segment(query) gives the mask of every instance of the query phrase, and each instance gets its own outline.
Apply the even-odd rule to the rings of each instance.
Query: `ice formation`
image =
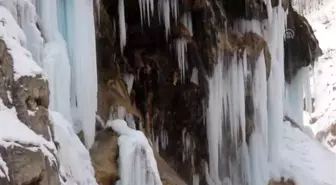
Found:
[[[151,15],[152,17],[154,13],[154,1],[152,0],[138,0],[139,3],[140,13],[141,24],[143,25],[144,22],[147,22],[148,26],[150,26]]]
[[[62,114],[54,113],[52,117],[56,120],[54,125],[57,141],[61,142],[61,147],[59,155],[62,166],[61,173],[66,176],[67,180],[64,185],[76,184],[87,185],[96,185],[93,169],[91,165],[89,153],[81,143],[74,132],[71,124],[70,97],[70,68],[66,42],[60,33],[58,29],[64,26],[65,22],[59,22],[58,12],[58,8],[62,1],[51,0],[35,1],[20,0],[14,1],[0,1],[0,17],[3,22],[0,26],[0,35],[5,42],[13,58],[14,68],[14,80],[18,80],[21,76],[33,76],[40,75],[42,79],[48,78],[51,93],[50,100],[50,109],[58,111]],[[35,151],[37,147],[49,158],[50,162],[57,162],[53,153],[57,153],[54,143],[46,140],[43,137],[36,134],[17,118],[17,114],[14,108],[9,109],[3,105],[1,98],[0,100],[0,145],[5,147],[16,146],[21,146],[20,143],[30,144],[35,147],[25,147],[26,149]],[[92,53],[86,49],[88,56],[86,56],[90,63],[94,63],[89,68],[93,75],[84,82],[90,82],[92,78],[94,79],[96,74],[95,70],[95,51],[94,44],[88,42],[86,46],[93,47]],[[8,170],[5,163],[0,156],[0,176],[8,176]],[[81,48],[85,50],[85,43],[82,46],[77,52],[72,52],[72,56],[83,55]],[[94,41],[94,27],[87,36]],[[90,14],[90,11],[82,6],[78,10],[83,10]],[[96,83],[95,81],[89,88],[94,91]],[[78,66],[71,66],[76,67],[85,66],[80,59]],[[84,108],[90,111],[90,107],[95,107],[96,103]],[[28,111],[28,115],[34,115],[34,111]],[[39,24],[41,31],[36,28],[37,21]],[[72,157],[69,157],[69,151],[71,145],[71,151]],[[85,96],[84,101],[90,100],[88,96]],[[89,7],[90,3],[82,2]],[[82,164],[83,166],[78,169],[78,164]],[[82,12],[81,17],[85,17],[89,20]],[[91,115],[88,111],[84,115]],[[86,173],[85,178],[82,177],[83,173]],[[86,38],[86,42],[91,40]],[[77,148],[75,153],[73,148]],[[77,39],[83,39],[79,36]],[[94,120],[92,124],[94,129]],[[93,94],[94,99],[97,97]],[[91,19],[93,15],[91,11]],[[9,92],[6,93],[11,96]]]
[[[296,75],[289,84],[286,84],[286,99],[285,103],[287,103],[285,115],[292,119],[292,120],[296,122],[297,126],[302,127],[303,127],[303,115],[302,111],[304,108],[304,104],[306,104],[311,113],[311,101],[310,88],[310,83],[308,82],[310,77],[309,76],[309,69],[306,67],[300,69]],[[303,98],[306,96],[306,101],[305,102]]]
[[[191,76],[190,81],[197,85],[199,85],[198,74],[198,70],[195,66],[192,71],[192,75]]]
[[[74,127],[77,133],[83,128],[86,144],[89,148],[92,145],[95,133],[95,116],[97,101],[97,82],[94,21],[93,14],[93,1],[78,1],[50,0],[41,1],[37,0],[31,2],[24,0],[17,0],[18,5],[25,3],[25,6],[22,5],[24,12],[30,12],[27,19],[22,24],[22,28],[25,25],[35,25],[37,20],[40,26],[42,34],[45,39],[41,49],[40,45],[34,43],[39,43],[43,40],[37,29],[32,26],[23,29],[24,33],[29,37],[28,43],[30,43],[34,46],[28,48],[33,54],[34,58],[45,71],[49,81],[49,87],[51,92],[50,105],[51,109],[59,112],[67,119],[74,122]],[[8,8],[11,10],[15,13],[15,8]],[[35,9],[33,5],[35,4],[37,15],[35,15]],[[59,71],[62,71],[62,75],[59,75]]]
[[[185,24],[185,26],[188,30],[191,36],[193,35],[193,29],[192,20],[192,16],[190,12],[186,12],[188,13],[184,13],[181,18],[181,21],[184,26]]]
[[[126,44],[126,26],[125,15],[124,0],[119,0],[118,3],[119,22],[119,27],[120,39],[119,37],[120,41],[120,47],[122,53],[124,48],[124,47]]]
[[[55,136],[55,141],[59,142],[60,148],[58,151],[58,156],[60,163],[60,172],[63,178],[67,180],[62,184],[67,185],[71,185],[75,184],[84,185],[98,185],[94,175],[95,173],[91,163],[91,160],[89,152],[81,142],[72,127],[72,124],[63,117],[60,113],[56,112],[50,112],[51,119],[53,124]]]
[[[245,129],[245,103],[244,98],[245,94],[244,87],[244,72],[243,61],[239,60],[236,55],[229,62],[225,62],[223,56],[219,56],[217,66],[215,66],[213,76],[209,80],[209,100],[207,108],[207,129],[209,149],[209,168],[210,177],[208,183],[215,185],[224,183],[222,178],[229,177],[232,181],[236,180],[234,184],[239,184],[241,177],[232,177],[231,175],[238,175],[238,169],[231,169],[236,171],[235,172],[228,170],[226,166],[234,165],[238,165],[237,160],[237,156],[239,148],[238,143],[238,134],[241,128]],[[236,151],[233,157],[227,149]],[[231,134],[227,135],[222,132],[228,132],[227,128]],[[225,141],[231,141],[230,145]],[[226,160],[232,157],[234,160]],[[241,135],[245,134],[243,129]]]
[[[145,135],[141,131],[137,131],[129,128],[124,120],[116,119],[118,120],[108,121],[107,126],[112,128],[116,132],[120,135],[118,139],[119,151],[119,170],[120,178],[119,185],[130,185],[128,184],[137,185],[162,185],[157,167],[156,161],[151,147]]]
[[[180,38],[175,40],[175,47],[178,63],[178,64],[180,71],[181,81],[184,82],[185,78],[185,72],[188,66],[187,65],[187,59],[186,55],[187,49],[187,40],[183,38]]]
[[[236,29],[242,33],[252,31],[263,37],[268,42],[272,58],[271,74],[267,82],[266,79],[265,58],[261,54],[253,69],[247,66],[246,56],[239,59],[235,56],[227,62],[219,55],[217,66],[214,69],[213,76],[209,78],[209,98],[207,116],[207,126],[209,149],[209,172],[208,183],[213,185],[224,184],[229,179],[230,183],[235,184],[267,184],[274,171],[271,167],[277,158],[281,136],[279,131],[283,122],[283,111],[284,81],[283,62],[284,58],[283,43],[283,32],[285,25],[285,20],[286,14],[282,8],[275,7],[272,11],[271,21],[259,22],[255,20],[250,21],[242,20],[237,22]],[[245,123],[245,109],[244,78],[248,77],[248,73],[252,74],[252,100],[254,109],[253,114],[253,123],[255,123],[255,128],[250,138],[250,143],[248,147],[245,141],[245,125],[250,123]],[[228,132],[228,128],[231,134],[229,138],[222,132]],[[227,153],[228,147],[234,154]],[[226,146],[228,139],[232,146]]]
[[[267,8],[268,20],[260,22],[256,20],[241,20],[236,22],[236,31],[243,34],[251,30],[263,37],[268,44],[272,58],[270,76],[266,81],[265,59],[262,51],[253,68],[249,64],[245,53],[243,57],[236,55],[228,61],[220,51],[213,74],[209,79],[209,99],[206,109],[206,121],[209,149],[209,163],[206,167],[208,185],[238,184],[266,184],[270,178],[291,177],[299,184],[314,184],[335,182],[332,172],[315,175],[310,170],[315,162],[306,162],[312,158],[326,158],[333,162],[336,158],[324,152],[308,151],[317,156],[297,155],[300,151],[307,150],[312,146],[319,151],[324,150],[300,130],[292,128],[289,123],[283,123],[283,116],[287,115],[302,125],[303,98],[305,98],[307,107],[311,111],[309,87],[309,68],[302,68],[290,84],[284,83],[284,54],[283,37],[286,20],[286,13],[281,6],[272,9],[271,0],[264,0]],[[68,181],[63,184],[97,185],[89,154],[76,135],[72,127],[78,131],[83,128],[87,148],[92,145],[95,134],[97,80],[95,42],[95,34],[93,14],[93,3],[95,3],[99,13],[99,1],[63,0],[0,0],[0,17],[2,21],[0,25],[0,34],[6,43],[14,60],[15,80],[23,76],[43,75],[42,67],[48,79],[51,92],[50,103],[51,115],[55,131],[55,138],[60,144],[58,155],[60,162],[60,172]],[[120,185],[162,185],[152,149],[147,139],[142,132],[133,130],[136,126],[132,115],[127,113],[124,107],[118,107],[113,119],[125,119],[126,121],[119,120],[109,121],[108,125],[121,135],[118,140],[120,152]],[[0,99],[0,146],[10,146],[20,141],[36,145],[53,161],[56,160],[48,150],[56,151],[54,145],[34,133],[16,118],[16,110],[5,108]],[[170,31],[171,20],[178,21],[178,0],[158,0],[158,14],[165,27],[166,38]],[[254,131],[251,136],[249,146],[245,141],[246,127],[250,126],[245,115],[245,85],[251,85],[252,89],[253,115]],[[182,82],[185,80],[185,72],[188,67],[186,59],[186,39],[176,39],[175,46]],[[154,14],[154,0],[139,0],[141,23],[150,26],[151,18]],[[121,52],[126,44],[126,28],[124,0],[118,0],[120,43]],[[183,160],[193,157],[191,151],[195,147],[188,133],[182,132],[183,152]],[[162,130],[155,143],[165,150],[169,142],[167,130]],[[187,13],[181,16],[181,21],[193,36],[191,13]],[[134,80],[134,75],[127,74],[123,77],[130,94]],[[0,177],[8,177],[8,169],[0,155]],[[198,70],[194,67],[190,81],[198,85]],[[199,174],[193,174],[193,185],[200,184]],[[300,7],[310,1],[296,0]],[[303,145],[292,145],[298,139]],[[252,78],[251,84],[247,84],[247,78]],[[40,30],[35,26],[38,21]],[[309,176],[314,176],[311,182]],[[278,161],[285,161],[281,165]]]
[[[50,109],[57,111],[60,113],[70,121],[72,120],[70,105],[70,84],[71,80],[70,73],[70,67],[68,54],[67,50],[67,46],[58,29],[59,28],[58,24],[59,24],[57,17],[57,0],[46,0],[40,2],[37,7],[38,7],[37,12],[40,19],[41,30],[44,36],[45,40],[42,59],[40,65],[45,71],[48,78],[50,93]],[[62,75],[58,75],[60,70],[62,71]]]
[[[71,70],[71,84],[70,95],[73,121],[79,123],[82,127],[84,134],[86,146],[90,148],[93,143],[95,135],[95,119],[97,107],[97,78],[96,55],[95,33],[93,9],[93,1],[81,1],[77,0],[73,1],[60,1],[65,4],[59,6],[66,9],[65,10],[67,14],[63,23],[66,22],[65,32],[66,30],[66,41],[68,48]]]
[[[165,28],[166,38],[167,39],[170,32],[170,27],[171,13],[174,20],[177,20],[178,12],[178,0],[159,0],[158,3],[158,10],[160,18],[159,20],[163,19],[164,24]]]

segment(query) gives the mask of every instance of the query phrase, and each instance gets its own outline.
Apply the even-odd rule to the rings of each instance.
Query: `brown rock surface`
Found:
[[[95,142],[90,151],[91,158],[93,166],[95,170],[95,176],[97,181],[99,185],[108,185],[115,184],[119,177],[118,170],[117,162],[118,148],[117,140],[118,138],[116,134],[109,130],[104,130],[100,132],[99,132],[96,137]]]

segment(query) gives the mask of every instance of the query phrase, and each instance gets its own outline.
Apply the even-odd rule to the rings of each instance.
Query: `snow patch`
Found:
[[[134,130],[128,127],[126,121],[118,119],[112,121],[108,120],[107,127],[110,127],[116,132],[120,135],[118,139],[119,151],[119,167],[120,181],[117,183],[120,185],[130,185],[128,184],[137,185],[162,185],[157,167],[157,164],[155,160],[154,154],[150,145],[145,135],[140,131]]]
[[[60,144],[60,148],[57,154],[59,158],[61,176],[65,177],[67,181],[62,183],[65,185],[71,185],[75,184],[82,185],[98,185],[95,178],[94,173],[95,173],[91,163],[91,160],[89,152],[81,142],[72,127],[72,124],[63,117],[60,113],[51,111],[50,114],[54,129],[55,136],[55,140]]]

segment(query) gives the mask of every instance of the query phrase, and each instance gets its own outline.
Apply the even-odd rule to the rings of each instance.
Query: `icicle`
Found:
[[[311,91],[310,87],[311,89],[310,78],[310,72],[308,67],[304,67],[303,71],[304,73],[303,77],[305,81],[304,80],[303,86],[304,84],[304,90],[305,106],[306,106],[309,113],[310,115],[312,112],[312,98]]]
[[[182,24],[185,25],[185,26],[188,30],[191,36],[193,35],[193,29],[192,20],[192,16],[190,12],[188,12],[184,14],[181,19]]]
[[[160,15],[161,13],[162,15],[165,28],[166,38],[168,41],[168,36],[170,32],[170,14],[172,14],[172,18],[176,21],[177,21],[178,9],[178,0],[159,0],[158,5],[158,9],[159,17]],[[161,22],[161,18],[160,16],[159,19]]]
[[[127,86],[128,92],[128,94],[130,94],[133,86],[134,80],[134,76],[131,74],[124,74],[124,80]]]
[[[188,133],[187,134],[185,127],[182,132],[182,136],[183,148],[183,153],[182,160],[184,161],[190,158],[191,157],[192,159],[192,142]]]
[[[172,11],[174,21],[175,20],[177,20],[178,16],[178,0],[170,0],[170,4]]]
[[[286,19],[287,15],[281,6],[280,6],[273,9],[273,20],[271,24],[265,27],[267,28],[264,37],[268,44],[270,52],[272,57],[271,64],[271,70],[270,75],[268,79],[268,88],[267,97],[270,97],[267,99],[268,119],[269,127],[268,131],[269,141],[269,154],[268,158],[271,165],[278,162],[279,156],[279,147],[281,143],[282,133],[278,131],[283,129],[282,124],[283,124],[284,108],[284,86],[285,82],[284,77],[284,46],[283,37],[286,23]]]
[[[185,72],[188,66],[187,67],[186,57],[185,55],[187,51],[187,42],[184,38],[180,38],[175,40],[175,46],[177,57],[179,69],[180,69],[181,81],[184,82],[185,74]]]
[[[123,53],[124,47],[126,44],[126,30],[125,13],[124,4],[124,0],[119,0],[118,6],[119,20],[119,25],[120,39],[119,37],[120,41],[120,48],[122,53]]]
[[[168,135],[167,131],[163,130],[160,132],[160,144],[161,148],[166,149],[166,148],[168,145],[169,144]]]
[[[101,9],[100,4],[100,0],[95,0],[95,3],[97,14],[98,23],[100,23],[100,11]]]
[[[271,0],[264,0],[264,4],[265,3],[267,8],[267,12],[269,23],[271,23],[273,18],[272,15],[272,4]],[[279,0],[279,4],[281,7],[281,2],[280,1],[282,0]]]
[[[254,106],[253,124],[255,125],[255,129],[250,138],[249,148],[250,150],[251,162],[252,184],[267,184],[269,179],[269,170],[267,158],[268,158],[268,137],[269,139],[268,130],[267,103],[267,87],[266,74],[265,59],[262,51],[256,63],[252,85],[253,106]]]
[[[199,85],[198,76],[198,70],[195,66],[192,71],[192,75],[190,81],[197,85]]]
[[[170,5],[169,0],[159,0],[159,4],[161,5],[160,9],[163,15],[163,20],[165,28],[166,38],[167,41],[170,30]]]
[[[199,185],[199,183],[200,179],[198,174],[193,174],[193,185]]]
[[[151,15],[152,17],[154,14],[154,1],[152,0],[138,0],[140,10],[140,14],[141,24],[143,26],[144,21],[150,26]]]
[[[237,160],[240,149],[238,145],[239,141],[238,134],[245,135],[245,129],[240,128],[245,126],[245,107],[244,72],[243,61],[238,60],[237,56],[235,54],[230,61],[226,62],[221,56],[218,57],[217,64],[214,68],[213,76],[209,79],[209,99],[207,113],[207,132],[209,147],[209,161],[211,182],[212,180],[214,184],[223,184],[224,180],[221,180],[223,176],[230,178],[233,183],[231,184],[238,184],[241,180],[238,173],[239,167],[232,167],[239,164]],[[232,146],[229,150],[234,152],[235,156],[232,156],[228,153],[228,144]],[[228,131],[226,128],[230,129],[230,134],[223,134],[222,131]],[[228,66],[223,66],[225,62]],[[229,166],[229,171],[225,170]],[[230,144],[226,142],[230,140]],[[219,172],[219,169],[224,169]]]

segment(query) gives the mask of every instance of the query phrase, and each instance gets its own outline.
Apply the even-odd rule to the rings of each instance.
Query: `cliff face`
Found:
[[[4,166],[0,165],[0,185],[25,184],[29,185],[38,184],[45,184],[56,185],[60,184],[59,178],[58,165],[53,137],[53,129],[50,122],[48,109],[49,99],[49,94],[48,83],[41,74],[33,75],[22,73],[19,68],[24,66],[19,66],[22,59],[26,62],[30,61],[29,55],[24,55],[20,49],[17,45],[13,47],[13,41],[5,37],[7,45],[4,40],[0,41],[0,110],[1,117],[0,146],[0,162],[7,164]],[[17,56],[11,56],[14,54],[26,57],[19,60]],[[13,24],[12,21],[6,24]],[[8,48],[7,44],[12,47]],[[29,65],[21,63],[21,65]]]
[[[272,0],[267,4],[260,0],[187,0],[173,1],[163,6],[164,0],[155,1],[147,6],[148,1],[142,1],[144,6],[139,6],[138,2],[133,0],[122,0],[117,1],[101,0],[99,7],[96,3],[95,15],[97,52],[98,94],[97,117],[95,142],[90,150],[91,159],[97,183],[101,185],[115,184],[119,178],[118,153],[117,134],[105,127],[106,122],[110,117],[126,119],[130,126],[142,131],[151,140],[163,184],[168,185],[200,184],[205,185],[209,183],[209,136],[206,123],[207,115],[206,110],[211,91],[209,81],[218,69],[218,64],[222,62],[222,72],[227,74],[232,63],[238,63],[243,60],[252,72],[242,87],[244,110],[244,126],[238,125],[237,143],[229,136],[233,130],[229,127],[224,129],[223,143],[226,155],[235,158],[237,154],[237,146],[251,143],[251,136],[256,128],[255,90],[250,83],[257,76],[267,79],[271,76],[272,62],[276,61],[273,52],[274,46],[259,33],[254,32],[247,27],[255,26],[252,22],[265,22],[272,19],[272,9],[278,6],[287,11],[287,29],[295,33],[295,37],[289,37],[284,40],[285,63],[284,68],[286,81],[290,82],[301,68],[312,64],[322,54],[318,42],[308,21],[294,10],[290,0],[283,0],[281,6],[277,0]],[[81,185],[95,185],[94,179],[86,176],[86,171],[93,171],[88,153],[80,143],[71,126],[61,127],[57,121],[67,122],[49,112],[50,86],[40,70],[39,74],[17,76],[14,66],[15,60],[5,41],[0,41],[0,118],[7,113],[28,131],[31,136],[36,138],[28,141],[5,134],[11,127],[0,131],[0,185],[52,185],[77,183]],[[30,24],[50,43],[47,32],[39,27],[34,19]],[[282,182],[270,181],[269,185],[294,185],[293,180],[283,180]],[[82,162],[85,169],[77,171],[72,161]],[[255,69],[265,65],[265,71],[261,70],[263,74],[256,74]],[[227,172],[229,165],[223,164],[222,170]],[[5,128],[4,123],[0,119],[0,129]],[[120,1],[124,2],[124,8],[120,8]],[[31,61],[33,57],[23,52]],[[52,128],[58,128],[55,135]],[[222,121],[229,122],[229,117]],[[126,37],[126,42],[123,47],[123,42]]]
[[[221,1],[217,0],[205,1],[201,0],[193,1],[178,1],[178,16],[169,22],[170,31],[167,38],[165,25],[159,19],[161,12],[157,11],[147,20],[139,21],[141,13],[146,14],[145,9],[139,9],[138,2],[125,0],[124,4],[127,42],[121,54],[119,45],[121,24],[118,23],[118,1],[103,1],[100,6],[100,20],[96,22],[97,27],[96,34],[97,38],[99,89],[100,94],[111,91],[105,95],[100,95],[98,101],[105,105],[104,110],[98,110],[98,114],[106,120],[109,106],[117,107],[121,106],[125,107],[127,112],[133,113],[137,123],[136,128],[142,129],[153,142],[153,146],[157,146],[161,157],[172,167],[187,184],[191,184],[193,180],[193,174],[199,174],[199,184],[206,184],[205,162],[209,161],[208,151],[207,130],[205,120],[204,106],[209,96],[208,79],[213,73],[214,67],[217,62],[218,51],[223,51],[228,62],[236,54],[242,57],[246,51],[249,64],[255,65],[261,51],[265,57],[266,75],[269,76],[272,57],[269,50],[269,43],[257,34],[252,32],[242,33],[237,30],[237,21],[242,20],[266,21],[269,17],[268,11],[279,5],[279,1],[271,1],[271,5],[267,5],[262,1]],[[293,8],[290,1],[281,1],[283,9],[288,10],[287,19],[287,29],[295,32],[295,37],[285,39],[285,79],[290,82],[300,68],[310,65],[322,54],[312,29],[307,20],[296,12]],[[247,85],[245,89],[246,121],[247,141],[254,128],[251,93],[252,89]],[[180,51],[174,49],[177,43],[184,43],[182,52],[185,52],[185,68],[181,70],[181,63],[179,63]],[[131,75],[134,79],[133,88],[127,94],[127,80],[124,84],[122,80]],[[154,10],[159,9],[160,4],[155,0]]]

